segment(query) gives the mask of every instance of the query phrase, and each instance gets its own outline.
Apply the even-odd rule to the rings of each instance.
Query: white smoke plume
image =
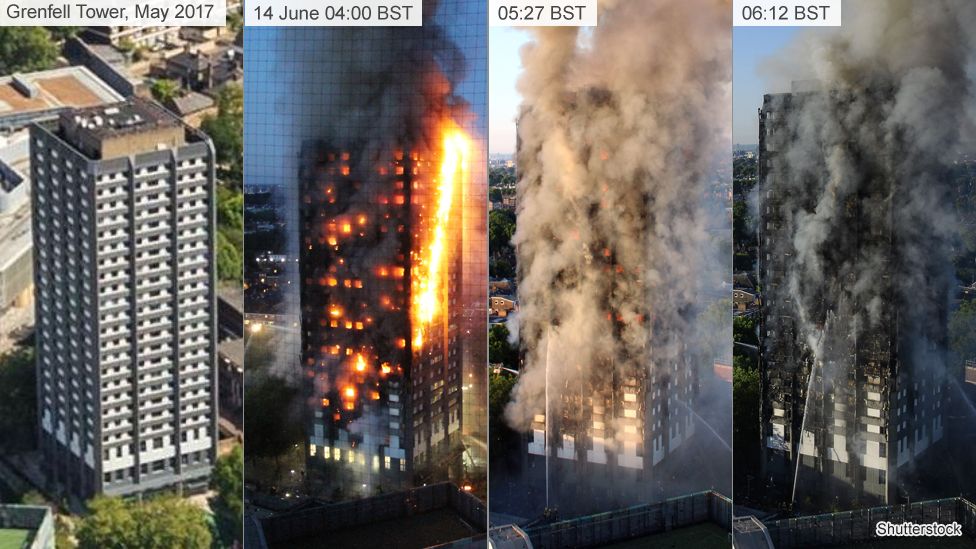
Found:
[[[793,94],[787,130],[768,136],[770,178],[783,202],[770,205],[792,219],[793,238],[783,241],[787,248],[770,250],[773,255],[790,254],[788,281],[804,337],[815,353],[826,310],[833,309],[839,320],[837,329],[864,334],[896,319],[886,317],[887,303],[900,302],[899,319],[903,326],[915,325],[919,336],[927,339],[926,325],[943,317],[952,280],[949,256],[957,234],[957,224],[947,192],[944,169],[957,158],[963,144],[972,142],[976,110],[974,79],[976,4],[962,0],[918,1],[859,0],[844,3],[844,25],[833,33],[808,32],[770,67],[780,87],[787,81],[813,82],[816,91]],[[857,237],[872,231],[885,236],[875,241]],[[824,294],[832,296],[833,303],[825,303]]]
[[[768,65],[771,86],[784,91],[793,82],[794,94],[772,97],[773,117],[766,124],[775,130],[765,135],[767,183],[763,189],[766,232],[789,231],[766,239],[765,258],[770,271],[782,270],[784,287],[767,295],[767,318],[793,317],[796,339],[805,343],[823,370],[810,386],[838,403],[852,401],[851,380],[889,376],[886,364],[899,364],[899,386],[944,384],[947,313],[953,286],[951,256],[958,241],[958,224],[949,194],[947,169],[973,141],[976,118],[976,33],[976,3],[963,0],[861,0],[844,2],[843,26],[833,31],[807,31]],[[860,433],[849,432],[844,448],[825,440],[836,452],[858,455],[866,452]],[[826,405],[809,409],[826,424],[835,407]],[[789,330],[786,324],[777,320],[768,330]],[[930,398],[925,406],[939,405]]]
[[[723,0],[613,1],[601,0],[599,26],[585,32],[573,27],[532,29],[534,40],[521,51],[524,70],[517,86],[524,99],[519,124],[519,210],[516,236],[520,281],[519,339],[526,353],[523,372],[505,414],[514,428],[524,431],[545,407],[545,393],[592,382],[594,388],[608,385],[610,378],[648,377],[657,371],[668,375],[696,343],[692,339],[694,310],[699,298],[708,237],[702,203],[717,157],[726,158],[731,148],[729,121],[731,63],[730,4]]]

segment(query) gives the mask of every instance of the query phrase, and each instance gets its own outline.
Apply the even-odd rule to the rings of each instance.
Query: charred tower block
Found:
[[[37,378],[40,443],[53,485],[85,500],[95,494],[126,495],[168,488],[205,490],[217,451],[214,288],[214,152],[209,140],[155,104],[135,99],[117,105],[64,112],[56,124],[31,127],[33,228],[35,257]]]
[[[766,96],[760,112],[759,161],[760,222],[759,237],[759,279],[765,294],[760,317],[761,421],[764,481],[774,483],[783,502],[811,511],[879,503],[892,504],[907,496],[920,497],[906,475],[943,436],[944,374],[947,302],[943,280],[936,271],[922,273],[930,286],[916,288],[915,301],[898,288],[897,279],[913,264],[900,252],[898,218],[905,196],[900,174],[892,173],[885,149],[852,137],[840,146],[819,140],[800,156],[794,146],[812,109],[826,114],[838,128],[865,123],[873,113],[850,111],[852,92],[811,91]],[[799,247],[808,235],[810,216],[827,203],[837,207],[837,223],[815,251],[818,262],[801,264]],[[838,149],[855,169],[856,181],[828,181],[827,161],[837,161]],[[884,92],[859,91],[880,94],[876,103],[882,105]]]
[[[363,158],[362,145],[340,150],[315,140],[303,146],[301,225],[302,358],[309,383],[308,462],[314,485],[324,487],[327,495],[368,495],[448,479],[460,481],[482,469],[484,461],[470,445],[484,431],[473,413],[484,385],[475,379],[474,364],[484,364],[484,338],[470,336],[485,332],[483,288],[484,270],[471,256],[473,250],[484,250],[483,215],[475,211],[482,193],[474,192],[469,170],[470,143],[459,133],[444,131],[440,150],[392,151],[387,158]]]

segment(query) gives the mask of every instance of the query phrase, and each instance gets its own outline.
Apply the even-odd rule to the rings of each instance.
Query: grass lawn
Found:
[[[0,528],[0,549],[21,549],[26,541],[27,541],[30,533],[28,530],[18,529],[8,529]]]
[[[650,547],[656,548],[675,548],[726,549],[730,548],[729,533],[721,527],[712,523],[701,524],[677,529],[664,533],[653,535],[605,546],[605,549],[642,549]]]

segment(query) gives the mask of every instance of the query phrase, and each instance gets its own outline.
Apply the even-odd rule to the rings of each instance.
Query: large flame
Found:
[[[470,142],[466,134],[456,126],[450,123],[441,132],[442,149],[441,162],[438,174],[436,194],[437,209],[433,221],[433,227],[429,242],[421,248],[418,260],[414,267],[412,308],[411,316],[414,326],[413,349],[416,353],[424,346],[425,335],[433,321],[438,317],[444,305],[441,295],[444,289],[447,231],[456,190],[460,182],[464,180],[467,172]]]

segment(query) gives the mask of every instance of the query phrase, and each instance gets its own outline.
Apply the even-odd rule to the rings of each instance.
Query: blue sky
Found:
[[[516,89],[516,82],[521,69],[519,48],[531,38],[527,32],[508,27],[490,27],[489,32],[489,77],[488,81],[489,153],[513,153],[515,148],[515,119],[521,99]]]
[[[755,112],[761,105],[763,93],[778,92],[788,90],[767,90],[759,70],[764,61],[772,54],[784,47],[794,36],[798,29],[790,27],[743,27],[733,29],[733,138],[735,143],[752,144],[757,142],[758,125]],[[509,153],[515,150],[515,126],[514,121],[521,98],[516,90],[516,81],[521,70],[519,48],[530,39],[528,34],[515,28],[493,27],[489,30],[489,147],[491,153]]]
[[[790,42],[799,29],[795,27],[738,27],[733,29],[733,142],[737,144],[754,144],[758,142],[758,126],[757,111],[762,103],[762,97],[765,93],[789,91],[787,90],[768,90],[760,72],[763,62]]]

